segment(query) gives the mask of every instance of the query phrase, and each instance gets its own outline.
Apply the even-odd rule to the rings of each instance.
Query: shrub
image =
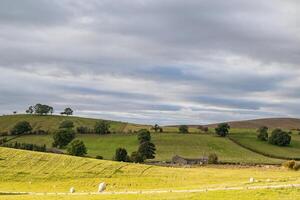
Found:
[[[189,129],[187,125],[183,125],[179,126],[179,132],[182,133],[188,133],[189,131]]]
[[[77,133],[82,134],[86,134],[93,133],[93,130],[89,128],[84,126],[79,126],[81,127],[77,127],[76,131],[77,129]]]
[[[123,148],[120,148],[116,149],[115,155],[113,159],[116,161],[120,161],[127,162],[130,160],[128,154],[127,155],[127,150]]]
[[[61,148],[69,144],[75,137],[75,131],[74,131],[71,129],[62,129],[58,130],[58,131],[54,133],[53,138],[54,142],[53,143],[53,147],[57,147]]]
[[[97,122],[96,122],[95,126],[94,130],[95,128],[95,133],[103,135],[104,134],[109,134],[110,132],[110,124],[108,122],[104,121],[99,121]]]
[[[140,145],[138,149],[138,153],[145,159],[153,159],[155,158],[155,154],[156,148],[154,144],[148,141],[146,142],[145,142],[141,144]]]
[[[67,148],[68,154],[75,156],[83,156],[87,154],[87,150],[85,145],[84,145],[83,141],[79,140],[73,140],[68,146],[68,150]]]
[[[216,129],[215,127],[215,130],[216,134],[217,134],[222,137],[224,137],[228,135],[230,128],[229,124],[225,123],[221,123],[221,125],[220,123]]]
[[[257,139],[263,141],[267,141],[268,139],[268,127],[262,126],[264,127],[260,127],[257,132],[258,132]]]
[[[149,142],[151,140],[151,136],[149,131],[146,129],[142,129],[138,131],[138,140],[140,144],[144,143],[145,142]]]
[[[64,129],[70,129],[74,128],[74,123],[73,122],[69,120],[64,120],[66,121],[61,122],[59,126],[60,129],[66,128]]]
[[[103,156],[98,155],[94,158],[102,160],[103,158]]]
[[[211,164],[217,164],[218,162],[218,157],[215,153],[211,153],[210,155],[209,153],[208,159],[208,163]]]
[[[290,144],[291,140],[291,136],[287,133],[283,131],[280,129],[275,129],[272,133],[270,137],[269,138],[269,143],[274,145],[281,146],[286,146]]]
[[[135,163],[143,163],[144,161],[144,157],[138,152],[134,151],[134,153],[133,151],[130,157],[130,160]]]
[[[21,122],[16,123],[14,127],[11,130],[11,134],[14,135],[18,135],[27,133],[31,133],[29,132],[33,129],[32,128],[29,122],[25,121],[21,121]]]

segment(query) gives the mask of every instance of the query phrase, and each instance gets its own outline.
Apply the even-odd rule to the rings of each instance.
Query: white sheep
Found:
[[[98,192],[103,192],[106,188],[106,184],[107,183],[104,182],[100,183],[98,188]]]
[[[250,184],[251,183],[255,182],[255,180],[252,176],[249,180]]]
[[[75,188],[73,187],[70,188],[70,193],[75,193]]]

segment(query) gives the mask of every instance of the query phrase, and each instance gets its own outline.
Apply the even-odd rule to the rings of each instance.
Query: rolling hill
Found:
[[[276,128],[287,129],[300,129],[300,119],[294,118],[265,118],[263,119],[257,119],[241,121],[234,121],[228,122],[232,129],[233,128],[253,129],[256,129],[262,126],[266,126],[272,129]],[[208,124],[210,125],[206,125],[210,128],[214,128],[219,124]]]

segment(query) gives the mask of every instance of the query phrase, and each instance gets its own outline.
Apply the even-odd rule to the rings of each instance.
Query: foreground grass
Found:
[[[33,152],[3,148],[0,148],[0,185],[1,191],[14,192],[68,192],[70,187],[75,187],[77,192],[96,192],[99,183],[105,181],[107,184],[107,191],[137,191],[144,190],[195,189],[211,187],[229,187],[254,185],[248,183],[250,177],[255,177],[257,181],[255,185],[300,183],[300,173],[277,168],[273,169],[261,168],[212,168],[208,167],[196,168],[170,168],[137,164],[107,161],[93,159],[43,153]]]
[[[295,133],[290,136],[292,136],[292,140],[290,145],[286,147],[281,147],[269,144],[268,142],[259,141],[257,138],[257,134],[255,130],[247,129],[232,129],[230,137],[231,137],[243,145],[252,149],[269,154],[270,155],[279,156],[287,158],[299,158],[300,160],[300,135],[296,134]]]
[[[152,139],[157,148],[157,152],[155,160],[160,161],[170,161],[174,155],[179,155],[192,158],[200,157],[214,152],[219,156],[219,160],[225,162],[256,163],[271,163],[275,164],[282,163],[282,160],[273,159],[259,155],[243,148],[235,144],[226,138],[217,137],[213,135],[197,134],[170,134],[161,133],[157,134],[152,134]],[[101,136],[100,135],[86,134],[82,135],[78,134],[77,138],[83,141],[87,147],[89,156],[93,157],[100,155],[108,160],[112,159],[116,149],[119,147],[123,147],[127,149],[128,153],[130,153],[137,150],[138,146],[137,136],[133,134],[113,134]],[[20,137],[11,141],[12,142],[18,141],[19,142],[39,144],[46,144],[49,148],[51,145],[53,140],[51,135],[29,135]]]

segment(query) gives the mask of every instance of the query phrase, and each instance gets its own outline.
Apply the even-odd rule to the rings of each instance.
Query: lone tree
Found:
[[[34,109],[33,106],[29,106],[29,107],[26,111],[27,114],[33,114],[34,113]]]
[[[179,128],[179,132],[182,133],[188,133],[189,131],[189,129],[187,125],[180,125]]]
[[[138,140],[140,144],[146,142],[150,142],[151,138],[151,136],[150,132],[146,129],[142,129],[138,131]]]
[[[281,146],[287,146],[289,145],[291,141],[291,137],[287,132],[283,131],[280,129],[274,129],[270,137],[269,138],[269,143],[274,145]]]
[[[263,141],[268,141],[268,127],[264,126],[260,127],[257,131],[258,133],[257,135],[257,139]]]
[[[67,146],[75,137],[75,131],[71,129],[60,129],[54,133],[53,138],[54,141],[52,145],[55,147],[61,148]]]
[[[16,123],[14,127],[11,130],[11,134],[14,135],[18,135],[28,133],[33,130],[32,129],[32,128],[29,122],[25,121],[21,121],[17,123]]]
[[[66,121],[61,122],[59,126],[60,129],[64,129],[62,128],[66,129],[70,129],[74,128],[74,123],[73,122],[69,120],[64,120]]]
[[[215,127],[215,130],[216,134],[222,137],[224,137],[228,135],[230,128],[229,124],[225,123],[221,123],[221,125],[220,123],[216,129]]]
[[[152,129],[156,132],[163,132],[162,126],[161,128],[158,124],[156,124],[150,129]]]
[[[41,104],[37,104],[32,108],[34,109],[34,113],[37,114],[42,115],[46,115],[50,113],[51,115],[54,111],[53,107],[46,105]]]
[[[145,159],[154,159],[155,157],[155,153],[156,149],[154,144],[149,141],[141,143],[138,149],[138,153]]]
[[[128,154],[127,155],[127,150],[123,148],[120,148],[116,149],[116,150],[114,158],[115,161],[119,161],[128,162],[130,160]]]
[[[96,122],[94,129],[95,129],[95,133],[102,135],[107,134],[111,133],[110,132],[110,124],[108,122],[104,121],[100,121]]]
[[[87,154],[87,150],[85,144],[84,145],[83,141],[79,140],[74,140],[68,145],[67,152],[68,150],[68,154],[76,156],[83,156]]]
[[[63,115],[64,115],[64,114],[68,116],[71,115],[73,115],[73,110],[72,109],[68,107],[69,108],[65,108],[63,112],[60,113]]]

